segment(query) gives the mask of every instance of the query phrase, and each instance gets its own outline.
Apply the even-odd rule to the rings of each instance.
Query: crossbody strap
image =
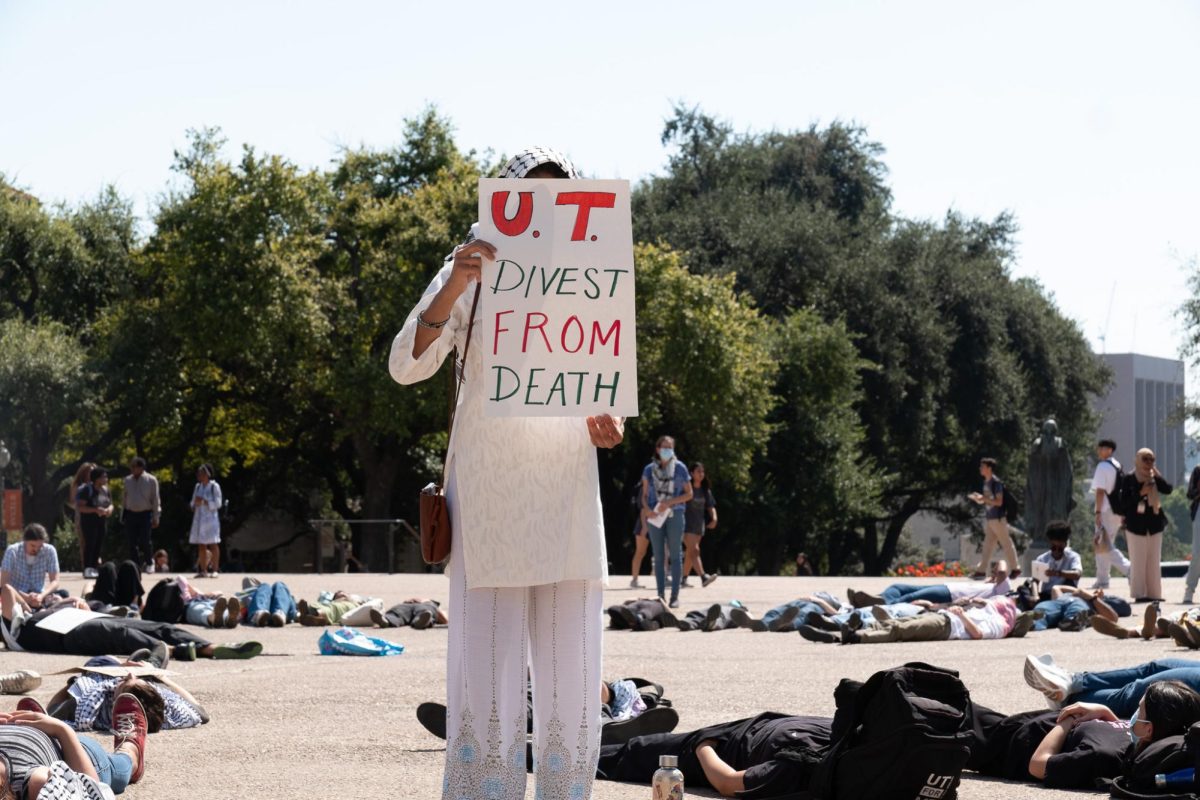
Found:
[[[451,394],[451,403],[448,416],[448,428],[447,453],[445,460],[442,486],[446,485],[449,462],[449,445],[452,434],[460,392],[465,376],[470,345],[473,332],[473,327],[480,294],[480,284],[477,283],[471,309],[466,340],[463,352],[461,372],[456,375],[458,360],[456,350],[454,354],[454,367],[450,374],[451,380],[454,388]]]

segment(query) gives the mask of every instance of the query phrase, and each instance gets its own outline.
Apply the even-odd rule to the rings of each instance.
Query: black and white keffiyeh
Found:
[[[559,152],[550,148],[542,147],[532,147],[512,157],[501,170],[497,177],[505,179],[512,178],[523,178],[537,167],[549,163],[553,163],[562,169],[570,179],[577,179],[582,177],[576,169],[572,161]]]

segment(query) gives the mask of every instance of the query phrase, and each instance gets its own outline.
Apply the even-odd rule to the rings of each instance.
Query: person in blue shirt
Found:
[[[55,547],[48,543],[48,533],[41,524],[31,523],[25,527],[22,541],[8,546],[0,563],[0,586],[11,585],[22,599],[32,608],[41,608],[48,597],[53,602],[66,592],[58,593],[59,573],[59,563]]]
[[[682,573],[682,537],[685,519],[685,506],[693,497],[691,478],[687,467],[675,457],[673,437],[664,435],[657,440],[655,457],[645,468],[642,475],[641,516],[649,522],[649,536],[653,552],[656,584],[659,597],[665,597],[665,575],[666,559],[670,559],[672,580],[669,608],[678,608],[678,597]]]

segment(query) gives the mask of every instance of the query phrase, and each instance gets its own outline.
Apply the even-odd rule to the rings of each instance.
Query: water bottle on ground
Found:
[[[654,773],[652,781],[653,793],[653,800],[684,800],[684,776],[678,768],[678,757],[671,755],[662,755],[659,759],[659,769]]]

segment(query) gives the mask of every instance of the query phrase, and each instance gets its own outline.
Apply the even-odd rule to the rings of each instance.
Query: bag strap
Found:
[[[458,369],[457,348],[454,352],[454,362],[455,366],[449,374],[454,388],[451,394],[451,402],[448,415],[448,427],[447,452],[444,462],[442,486],[445,487],[448,479],[449,455],[449,449],[460,392],[464,379],[476,312],[479,300],[481,285],[477,282],[471,309],[466,340],[463,353],[461,370],[456,377],[455,373]]]

